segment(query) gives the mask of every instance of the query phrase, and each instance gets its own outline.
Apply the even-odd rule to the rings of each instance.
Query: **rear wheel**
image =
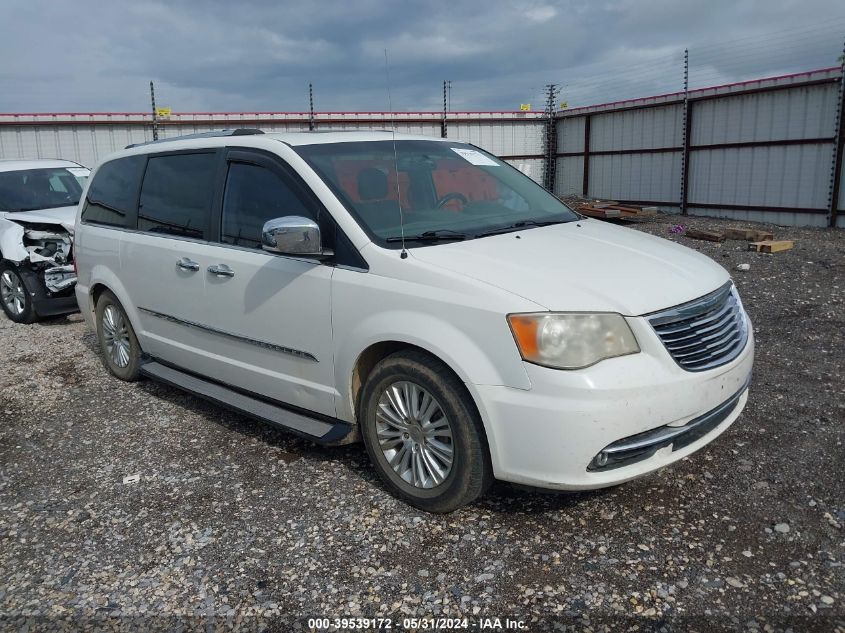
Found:
[[[391,355],[376,366],[366,381],[360,401],[359,420],[367,451],[378,473],[391,492],[417,507],[430,512],[449,512],[478,498],[486,491],[492,481],[492,469],[480,419],[474,405],[462,382],[440,361],[422,352],[408,351]]]
[[[133,329],[123,308],[117,299],[111,292],[106,290],[100,296],[97,302],[95,311],[97,330],[102,359],[105,366],[114,376],[126,381],[135,381],[139,376],[140,370],[141,350]]]
[[[0,261],[0,306],[8,318],[17,323],[32,323],[38,318],[34,309],[31,297],[27,291],[22,278],[16,267],[8,261]]]

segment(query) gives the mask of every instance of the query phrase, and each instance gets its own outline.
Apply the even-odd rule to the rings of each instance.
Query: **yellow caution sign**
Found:
[[[562,110],[568,108],[568,103],[566,102],[561,102],[560,105],[560,109]]]
[[[520,106],[520,110],[523,111],[531,111],[531,104],[521,104]]]
[[[159,108],[156,108],[156,116],[159,118],[169,118],[172,113],[172,108],[168,107],[163,107]]]

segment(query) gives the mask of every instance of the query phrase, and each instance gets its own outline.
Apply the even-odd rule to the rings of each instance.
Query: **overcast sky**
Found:
[[[302,111],[308,109],[307,84],[313,81],[317,111],[387,110],[384,50],[388,49],[394,110],[435,110],[441,108],[443,79],[452,79],[451,110],[515,110],[524,102],[542,110],[541,88],[549,82],[563,84],[562,100],[572,106],[679,90],[683,84],[683,48],[690,47],[691,84],[700,86],[835,65],[845,37],[845,2],[841,0],[721,0],[465,1],[395,2],[371,0],[323,1],[250,0],[65,2],[36,0],[4,0],[0,39],[0,112],[139,111],[149,109],[149,80],[155,80],[158,104],[179,111]]]

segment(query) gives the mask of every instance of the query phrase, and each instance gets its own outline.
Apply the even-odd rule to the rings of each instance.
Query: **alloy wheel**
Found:
[[[103,312],[102,321],[103,335],[108,356],[115,365],[120,368],[126,368],[130,360],[130,337],[125,318],[121,311],[113,305],[108,305]]]
[[[376,427],[379,446],[385,458],[396,474],[409,484],[418,488],[428,489],[436,487],[445,481],[452,469],[454,457],[453,431],[450,421],[433,395],[420,385],[407,381],[399,381],[391,384],[384,390],[379,400],[376,416]]]
[[[19,316],[24,312],[26,305],[26,299],[25,290],[22,282],[20,278],[9,270],[5,270],[0,277],[0,297],[10,313]]]

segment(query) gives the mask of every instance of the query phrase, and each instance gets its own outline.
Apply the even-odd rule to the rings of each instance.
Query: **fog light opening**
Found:
[[[601,467],[607,465],[609,457],[607,453],[601,451],[594,459],[596,466]]]

